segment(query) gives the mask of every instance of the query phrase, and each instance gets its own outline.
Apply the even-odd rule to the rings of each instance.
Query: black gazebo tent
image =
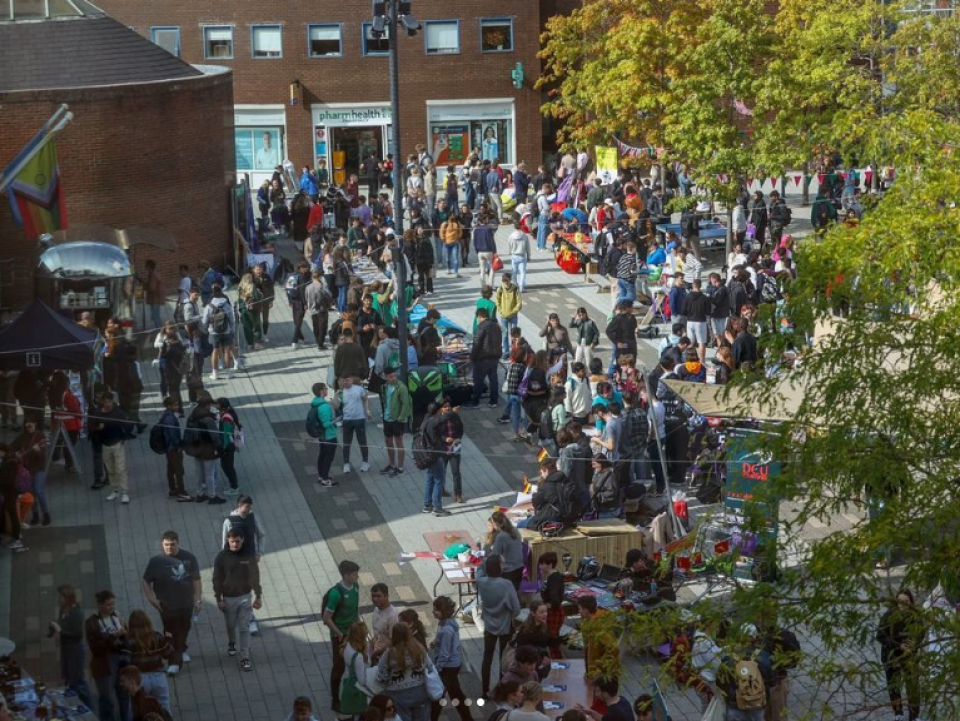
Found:
[[[64,370],[88,370],[94,367],[94,349],[97,333],[84,328],[59,314],[42,301],[35,300],[20,316],[0,331],[0,370],[18,370],[33,369],[45,371]]]

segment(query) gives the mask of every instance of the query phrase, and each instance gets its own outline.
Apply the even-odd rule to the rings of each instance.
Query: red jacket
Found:
[[[80,431],[82,427],[82,414],[80,404],[78,400],[70,390],[65,390],[61,402],[61,407],[54,411],[54,418],[60,421],[65,429],[69,431]]]
[[[322,228],[323,220],[323,206],[319,203],[315,203],[311,207],[308,219],[307,226],[308,231],[316,225],[320,225]]]

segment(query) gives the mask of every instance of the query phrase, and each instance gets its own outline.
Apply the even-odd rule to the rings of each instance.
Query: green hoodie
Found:
[[[320,397],[316,397],[311,401],[311,406],[317,410],[318,417],[321,423],[323,430],[323,440],[337,440],[337,429],[335,425],[334,414],[333,410],[329,403],[324,399]]]

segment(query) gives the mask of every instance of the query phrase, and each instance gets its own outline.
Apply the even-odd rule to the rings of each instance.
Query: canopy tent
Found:
[[[778,380],[770,394],[762,398],[755,392],[746,394],[741,387],[695,383],[670,379],[663,381],[700,415],[715,417],[738,418],[748,418],[760,421],[785,422],[794,418],[804,396],[804,379],[794,374],[784,374]]]
[[[88,370],[94,366],[94,348],[98,333],[82,327],[62,316],[42,301],[35,300],[20,316],[0,331],[0,371],[35,369],[47,371],[60,370]]]

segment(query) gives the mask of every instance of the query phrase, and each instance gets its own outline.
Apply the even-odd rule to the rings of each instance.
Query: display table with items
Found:
[[[469,533],[462,530],[454,531],[436,531],[424,533],[423,538],[429,550],[436,558],[441,573],[434,585],[433,594],[436,598],[439,584],[444,580],[451,584],[457,591],[458,608],[463,608],[465,599],[476,598],[475,570],[480,558],[474,551]]]
[[[568,553],[575,559],[586,557],[594,558],[602,563],[622,566],[623,560],[630,549],[643,547],[644,541],[643,533],[634,526],[617,518],[591,521],[582,521],[574,528],[566,528],[555,536],[545,536],[535,529],[520,529],[522,539],[531,545],[530,567],[536,569],[540,555],[549,552],[555,552],[559,558]]]
[[[2,656],[0,660],[0,692],[12,714],[13,721],[22,721],[39,718],[49,721],[97,721],[97,716],[82,703],[74,691],[61,686],[49,687],[45,686],[42,680],[34,680],[11,656]]]

